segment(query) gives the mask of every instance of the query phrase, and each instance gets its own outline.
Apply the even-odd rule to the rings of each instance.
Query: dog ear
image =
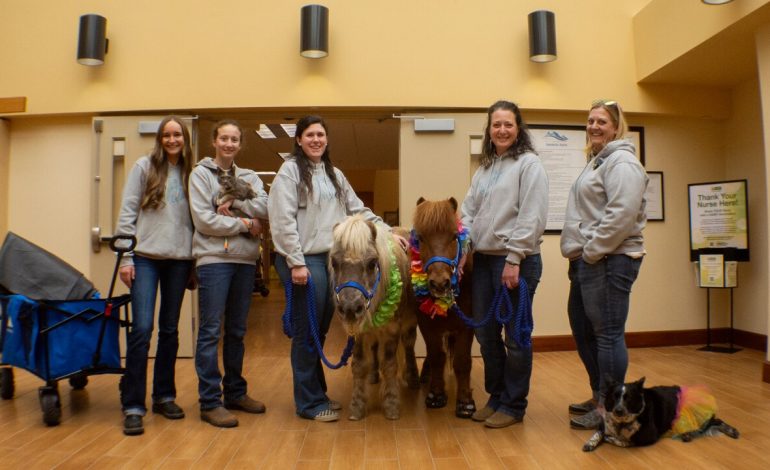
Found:
[[[416,205],[420,205],[422,203],[426,201],[424,197],[419,197],[419,199],[417,201]]]
[[[642,387],[643,389],[646,378],[647,377],[643,376],[635,383],[638,384],[641,389]]]

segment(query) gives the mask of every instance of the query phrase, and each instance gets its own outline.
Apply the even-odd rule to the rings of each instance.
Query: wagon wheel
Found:
[[[60,423],[61,415],[61,406],[58,392],[55,388],[47,387],[41,387],[39,390],[39,398],[41,409],[43,413],[43,420],[46,425],[51,426],[55,426]]]
[[[5,367],[0,369],[0,397],[5,400],[13,399],[14,391],[14,378],[13,369],[9,367]]]
[[[78,375],[69,378],[69,382],[72,388],[76,390],[81,390],[85,388],[89,381],[87,375]]]

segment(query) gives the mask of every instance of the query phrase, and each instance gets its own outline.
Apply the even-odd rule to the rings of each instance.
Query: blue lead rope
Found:
[[[521,349],[531,347],[531,336],[533,329],[533,323],[532,310],[527,285],[523,277],[520,277],[518,289],[519,297],[518,308],[515,313],[508,289],[501,284],[497,290],[487,313],[478,323],[464,314],[456,303],[452,307],[455,312],[468,327],[476,329],[484,326],[493,318],[502,325],[506,326],[506,330],[510,338],[514,340]]]
[[[355,340],[353,336],[349,336],[339,362],[333,365],[325,356],[320,340],[317,313],[315,303],[315,288],[311,277],[308,277],[306,294],[307,300],[307,310],[309,326],[309,336],[307,340],[308,351],[312,353],[317,351],[322,362],[330,369],[337,369],[346,365],[349,359],[352,354]],[[290,279],[284,283],[286,302],[286,307],[282,316],[283,330],[287,337],[293,338],[294,334],[291,324],[293,308],[292,304],[293,290],[294,286]]]

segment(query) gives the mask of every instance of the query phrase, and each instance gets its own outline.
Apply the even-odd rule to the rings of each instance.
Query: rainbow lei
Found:
[[[382,326],[389,322],[394,316],[396,308],[399,306],[402,293],[403,283],[395,254],[392,240],[388,238],[388,247],[391,266],[388,275],[388,285],[385,297],[382,300],[371,318],[371,324],[373,329]]]
[[[456,273],[452,275],[451,283],[452,281],[453,294],[436,298],[431,295],[428,286],[427,273],[423,271],[423,265],[419,249],[419,244],[413,232],[410,242],[411,262],[411,277],[412,285],[418,304],[419,310],[433,319],[437,315],[441,317],[446,317],[448,310],[455,304],[455,297],[459,295],[459,290],[458,279]],[[467,252],[469,244],[469,230],[463,226],[460,220],[457,221],[458,232],[457,239],[460,246],[460,252],[463,254]]]

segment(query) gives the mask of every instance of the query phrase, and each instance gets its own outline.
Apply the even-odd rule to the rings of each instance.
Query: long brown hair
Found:
[[[320,124],[328,136],[328,131],[325,121],[319,116],[309,115],[303,117],[297,122],[295,136],[293,155],[298,166],[301,179],[301,183],[307,190],[310,195],[313,191],[312,180],[312,169],[309,159],[304,152],[298,141],[306,129],[313,124]],[[342,204],[344,200],[341,187],[336,177],[329,153],[329,146],[328,142],[321,159],[325,164],[325,172],[335,188],[337,200]]]
[[[163,206],[168,172],[168,157],[162,145],[163,132],[166,125],[173,121],[181,126],[184,142],[178,164],[182,164],[182,183],[185,195],[187,197],[188,178],[191,171],[193,157],[190,142],[190,133],[180,117],[172,115],[166,117],[160,122],[155,139],[155,145],[149,157],[150,163],[141,208],[154,210]]]

